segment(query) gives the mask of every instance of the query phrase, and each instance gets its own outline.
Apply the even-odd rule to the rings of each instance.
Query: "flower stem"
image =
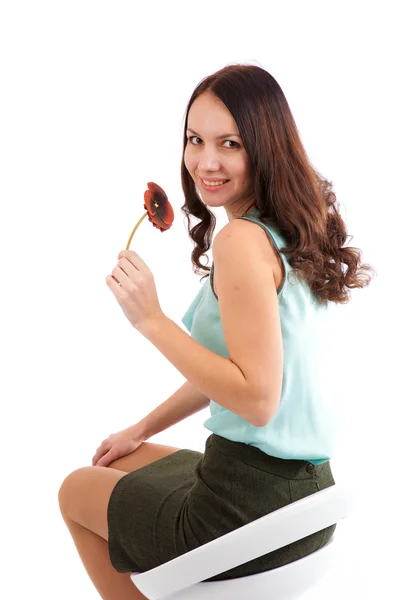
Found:
[[[129,247],[134,234],[137,229],[141,223],[148,214],[147,211],[144,214],[137,223],[134,228],[131,234],[126,247],[126,250],[129,250]]]

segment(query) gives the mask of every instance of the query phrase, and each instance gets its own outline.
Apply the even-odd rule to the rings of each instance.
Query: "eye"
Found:
[[[231,143],[235,145],[232,147],[239,147],[239,144],[232,140],[226,140],[226,142],[230,142]]]
[[[191,141],[194,139],[198,139],[198,140],[202,139],[197,136],[191,136],[188,138],[191,144],[196,146],[200,144],[194,143]],[[239,147],[240,145],[236,142],[232,140],[225,140],[225,142],[223,143],[229,142],[234,145],[233,147]],[[230,147],[232,148],[232,146]]]

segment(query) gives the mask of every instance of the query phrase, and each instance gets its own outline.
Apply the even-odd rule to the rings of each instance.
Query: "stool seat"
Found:
[[[334,564],[338,528],[325,546],[302,558],[277,568],[248,576],[220,581],[209,582],[204,580],[289,544],[339,522],[351,513],[353,495],[349,484],[336,484],[292,503],[161,565],[143,573],[132,573],[131,578],[136,587],[150,600],[292,600],[298,598],[317,583]]]

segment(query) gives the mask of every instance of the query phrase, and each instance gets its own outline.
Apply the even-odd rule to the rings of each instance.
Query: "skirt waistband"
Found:
[[[288,478],[305,479],[309,479],[321,474],[330,471],[329,461],[316,465],[306,460],[284,459],[272,456],[267,454],[255,446],[235,441],[233,441],[213,433],[206,439],[206,450],[216,450],[224,454],[228,457],[234,457],[245,463],[264,471],[280,476]]]

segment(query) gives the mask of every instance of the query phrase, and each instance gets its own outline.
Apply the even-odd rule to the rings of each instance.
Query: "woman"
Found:
[[[358,249],[344,246],[347,236],[345,224],[336,208],[331,183],[321,177],[309,162],[284,94],[275,79],[259,66],[230,65],[201,81],[191,97],[186,113],[181,173],[189,235],[196,244],[191,256],[195,272],[206,271],[209,275],[182,319],[191,336],[166,317],[159,305],[152,272],[134,251],[122,251],[108,284],[132,325],[156,346],[187,380],[181,388],[140,422],[104,440],[93,458],[92,466],[76,470],[65,479],[59,493],[60,509],[89,575],[103,599],[144,598],[131,581],[130,573],[148,570],[281,507],[334,484],[329,460],[333,452],[334,426],[331,419],[334,400],[330,391],[329,332],[330,305],[349,302],[348,288],[367,286],[374,269],[361,263]],[[312,553],[330,541],[335,525],[210,579],[229,579],[272,569]],[[203,425],[210,431],[204,453],[150,443],[145,440],[209,405],[210,416]],[[212,242],[212,268],[203,266],[198,259],[210,248],[216,221],[211,208],[224,207],[229,220]],[[190,215],[200,220],[191,229]]]

